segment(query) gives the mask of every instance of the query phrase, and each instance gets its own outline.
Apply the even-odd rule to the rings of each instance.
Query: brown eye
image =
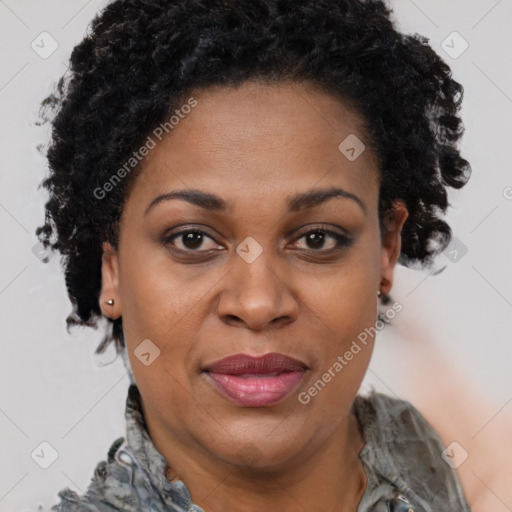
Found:
[[[208,248],[204,248],[205,239],[214,240],[203,231],[193,229],[195,230],[184,230],[166,237],[161,241],[165,245],[172,245],[177,250],[187,252],[196,252],[206,251],[214,248],[218,246]],[[177,240],[180,243],[176,243]]]
[[[340,249],[349,246],[351,242],[350,238],[330,230],[322,229],[318,229],[311,230],[301,235],[298,240],[304,239],[307,246],[305,249],[315,252],[326,251],[326,252]],[[325,247],[328,243],[329,247]]]

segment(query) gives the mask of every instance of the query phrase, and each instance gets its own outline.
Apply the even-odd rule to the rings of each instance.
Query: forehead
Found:
[[[268,196],[270,189],[281,192],[314,188],[316,183],[323,187],[337,185],[367,193],[377,181],[377,163],[369,142],[362,117],[341,100],[309,83],[294,83],[271,85],[254,82],[248,82],[236,87],[215,87],[193,90],[183,101],[183,105],[195,102],[195,107],[175,111],[174,123],[166,125],[168,133],[161,129],[150,134],[155,144],[143,161],[136,191],[148,197],[177,188],[212,189],[216,194],[237,191],[233,200],[246,194]],[[281,194],[283,203],[286,197]]]

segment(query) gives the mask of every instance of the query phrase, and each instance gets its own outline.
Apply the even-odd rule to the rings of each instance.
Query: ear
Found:
[[[408,212],[403,201],[396,201],[391,210],[386,216],[384,220],[384,230],[382,238],[380,281],[379,289],[385,294],[389,294],[393,283],[394,269],[400,254],[401,248],[401,234],[402,228],[408,216]]]
[[[119,265],[117,252],[109,242],[103,242],[102,247],[103,251],[102,255],[101,280],[100,307],[104,315],[113,319],[118,319],[121,315],[121,303],[119,289]],[[111,305],[104,302],[111,299],[115,302]]]

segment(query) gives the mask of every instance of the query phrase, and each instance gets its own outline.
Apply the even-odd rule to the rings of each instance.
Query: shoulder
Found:
[[[425,418],[409,401],[396,398],[373,391],[367,396],[357,395],[354,405],[367,445],[363,450],[365,457],[377,471],[398,486],[413,490],[418,501],[428,503],[432,509],[446,509],[470,512],[461,484],[454,468],[447,462],[446,449],[438,434]]]
[[[97,464],[93,475],[85,494],[80,495],[68,487],[62,490],[57,494],[60,501],[51,508],[51,512],[73,512],[124,511],[138,510],[139,500],[135,488],[130,484],[131,474],[129,466],[121,462],[119,458],[122,447],[126,439],[122,437],[115,440],[109,448],[106,460],[102,460]]]

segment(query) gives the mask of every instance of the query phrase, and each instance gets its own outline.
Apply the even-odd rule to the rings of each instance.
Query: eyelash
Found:
[[[295,241],[298,241],[313,233],[320,233],[328,235],[336,240],[336,247],[329,249],[305,249],[304,251],[308,253],[327,253],[327,254],[339,251],[349,247],[352,243],[352,239],[346,236],[321,226],[309,230],[301,234]],[[179,237],[191,233],[196,233],[207,237],[214,241],[216,241],[204,231],[196,228],[186,228],[163,238],[161,242],[164,246],[171,245],[174,240]],[[212,252],[212,250],[208,250],[204,251],[191,249],[187,250],[173,248],[173,250],[183,254],[196,254]]]

